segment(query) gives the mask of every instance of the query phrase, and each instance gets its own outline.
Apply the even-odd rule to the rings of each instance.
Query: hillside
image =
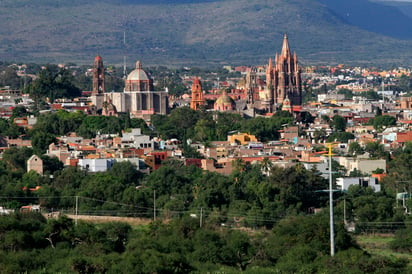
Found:
[[[410,0],[403,0],[405,1],[397,0],[374,0],[374,1],[388,6],[392,6],[396,8],[402,12],[402,13],[411,18],[412,18],[412,1]]]
[[[409,27],[412,26],[412,18],[403,13],[397,6],[399,2],[392,3],[384,2],[371,2],[367,0],[347,0],[343,1],[329,0],[317,0],[324,4],[335,13],[341,17],[347,23],[365,30],[391,37],[401,39],[412,39],[412,29]]]
[[[130,66],[139,58],[146,65],[170,65],[174,66],[189,65],[199,66],[229,64],[262,64],[280,50],[283,33],[288,33],[291,46],[298,54],[302,64],[327,63],[339,63],[399,65],[408,65],[412,59],[412,41],[402,41],[382,35],[366,31],[349,23],[322,3],[314,0],[202,0],[192,1],[186,0],[172,1],[158,0],[154,1],[122,0],[74,0],[69,2],[62,0],[2,0],[0,4],[0,60],[35,62],[62,62],[91,63],[96,54],[102,55],[106,63],[121,64],[125,54]],[[123,33],[126,33],[126,45],[123,44]]]

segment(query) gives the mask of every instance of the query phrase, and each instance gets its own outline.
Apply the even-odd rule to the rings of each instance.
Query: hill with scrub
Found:
[[[120,0],[86,1],[40,0],[36,1],[18,0],[5,0],[0,2],[0,60],[32,62],[66,62],[89,63],[96,54],[102,55],[107,62],[121,64],[125,55],[130,65],[139,59],[148,65],[170,65],[174,66],[191,65],[201,66],[229,64],[262,64],[280,50],[283,34],[287,32],[292,49],[297,51],[302,64],[327,63],[346,63],[372,65],[379,64],[392,65],[406,65],[412,60],[411,41],[380,33],[348,20],[334,10],[333,1],[316,0],[257,0],[253,1],[241,0],[202,0],[192,1],[186,0],[172,1]],[[396,8],[386,5],[375,3],[381,10],[387,9],[387,20],[397,15]]]

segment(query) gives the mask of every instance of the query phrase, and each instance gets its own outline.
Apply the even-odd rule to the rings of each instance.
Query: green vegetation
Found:
[[[47,66],[46,68],[40,71],[37,79],[33,81],[28,88],[30,95],[34,100],[34,106],[37,107],[39,102],[37,101],[46,99],[50,102],[54,102],[55,99],[60,98],[73,98],[81,96],[81,90],[73,85],[73,76],[71,75],[69,70],[63,69],[59,69],[55,66]],[[42,110],[36,108],[35,111]]]
[[[386,115],[381,115],[375,117],[372,122],[375,129],[379,132],[383,131],[386,127],[388,127],[396,125],[396,118],[392,116]]]
[[[395,235],[391,234],[371,234],[359,235],[355,237],[356,241],[359,245],[362,248],[372,255],[391,257],[409,260],[408,269],[412,269],[412,262],[411,258],[410,253],[411,244],[408,245],[406,235],[410,235],[410,229],[405,229],[403,230],[399,230]],[[399,246],[407,247],[405,249],[399,248]]]
[[[158,135],[164,139],[176,138],[182,140],[192,139],[201,142],[217,140],[226,140],[229,132],[234,131],[245,132],[256,136],[258,140],[263,141],[275,140],[279,138],[278,130],[282,129],[282,125],[293,123],[293,118],[290,113],[280,112],[276,113],[273,117],[269,118],[259,117],[251,119],[244,119],[239,114],[225,113],[220,113],[214,114],[209,112],[199,111],[195,111],[187,107],[184,107],[173,110],[169,116],[156,115],[152,117],[152,122]],[[214,115],[217,116],[215,120]]]
[[[75,272],[88,273],[102,272],[111,273],[129,273],[137,269],[142,273],[176,271],[180,273],[216,271],[255,273],[278,272],[294,273],[298,272],[329,273],[338,272],[343,267],[354,273],[374,272],[395,273],[407,273],[408,255],[391,257],[367,248],[362,250],[343,227],[343,215],[349,223],[355,221],[357,232],[367,231],[370,222],[396,222],[405,229],[410,219],[401,207],[395,208],[394,189],[400,187],[398,182],[387,178],[380,193],[360,187],[351,187],[348,193],[335,193],[336,239],[337,255],[333,258],[329,257],[329,230],[327,210],[312,215],[308,213],[317,208],[327,208],[328,195],[318,191],[327,188],[328,182],[314,169],[309,171],[299,164],[288,168],[273,167],[269,163],[251,164],[239,160],[233,163],[235,170],[228,176],[204,171],[194,166],[183,166],[182,162],[169,160],[163,166],[147,175],[140,174],[130,162],[116,163],[109,171],[91,174],[73,167],[64,168],[55,158],[43,157],[46,177],[32,172],[26,173],[26,161],[34,153],[30,148],[11,148],[4,152],[0,167],[0,206],[19,209],[22,205],[39,204],[45,210],[73,213],[77,195],[79,214],[130,216],[149,218],[153,216],[155,201],[157,221],[144,228],[133,230],[128,224],[112,223],[96,225],[79,221],[77,227],[71,219],[64,217],[47,220],[37,214],[16,214],[0,216],[0,270],[3,274],[29,271],[35,273]],[[397,156],[389,165],[390,173],[409,168],[411,151],[409,143],[404,150],[395,151]],[[399,253],[411,251],[409,230],[400,230],[388,245]],[[52,117],[71,130],[77,127],[76,119],[67,119],[71,114],[59,112],[55,114],[48,114],[39,120]],[[182,127],[197,123],[204,114],[192,113],[197,120],[181,120]],[[183,109],[171,120],[177,123],[179,115],[188,115],[189,109]],[[38,129],[53,124],[40,122]],[[269,176],[262,175],[262,170],[271,171]],[[42,186],[38,191],[29,191],[37,186]],[[49,128],[51,132],[58,132],[59,128]],[[239,119],[230,115],[224,119]],[[63,121],[70,121],[74,123],[66,125]],[[334,163],[333,170],[338,168]]]
[[[243,272],[247,273],[278,272],[294,273],[298,272],[331,273],[341,270],[343,266],[352,273],[372,272],[401,273],[406,269],[407,261],[403,259],[397,259],[370,255],[359,248],[341,226],[337,226],[337,255],[333,258],[329,257],[328,231],[327,216],[323,214],[304,217],[287,218],[281,221],[270,231],[254,231],[248,232],[236,229],[221,228],[207,222],[201,228],[196,218],[185,217],[166,224],[154,222],[144,229],[134,230],[128,225],[123,223],[110,223],[95,225],[79,221],[76,226],[73,220],[63,217],[47,220],[39,213],[26,213],[0,216],[0,272],[5,273],[57,273],[169,273],[214,272],[223,269],[229,273]]]

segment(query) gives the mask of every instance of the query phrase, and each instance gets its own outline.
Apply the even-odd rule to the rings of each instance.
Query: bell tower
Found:
[[[104,94],[105,90],[105,79],[103,61],[101,57],[102,56],[97,55],[94,60],[93,73],[93,86],[92,95]]]
[[[202,85],[198,77],[196,77],[192,85],[192,88],[190,108],[194,110],[198,110],[200,106],[205,105],[205,101],[203,97]]]

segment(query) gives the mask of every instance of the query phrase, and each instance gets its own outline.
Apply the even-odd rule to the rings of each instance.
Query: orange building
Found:
[[[192,87],[192,96],[190,105],[191,109],[196,110],[198,110],[200,106],[206,105],[205,104],[205,99],[203,98],[203,94],[201,82],[197,76],[194,80]]]

